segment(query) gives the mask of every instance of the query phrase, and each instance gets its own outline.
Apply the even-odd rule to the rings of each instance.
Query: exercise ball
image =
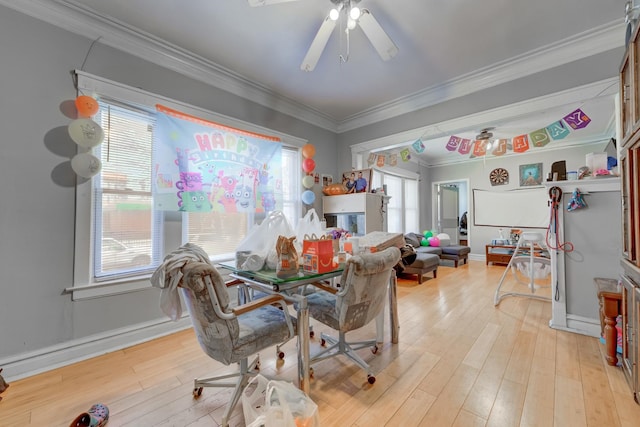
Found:
[[[427,238],[422,238],[420,243],[422,247],[423,246],[429,246],[429,242]]]
[[[423,232],[423,236],[427,239],[433,236],[433,232],[429,230],[427,230]]]
[[[440,246],[440,241],[438,237],[432,237],[428,238],[429,245],[433,247],[437,247]]]

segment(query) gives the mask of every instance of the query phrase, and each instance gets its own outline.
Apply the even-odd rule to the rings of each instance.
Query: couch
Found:
[[[450,260],[454,262],[454,266],[457,268],[460,261],[464,264],[466,264],[470,250],[470,246],[460,245],[452,245],[445,243],[442,245],[437,247],[425,246],[421,246],[421,241],[424,235],[411,232],[404,235],[406,243],[412,245],[415,249],[417,253],[429,254],[438,256],[440,260]]]

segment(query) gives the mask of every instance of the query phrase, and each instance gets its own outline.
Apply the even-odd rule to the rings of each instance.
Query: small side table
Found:
[[[594,280],[600,305],[600,313],[601,329],[604,335],[607,355],[606,359],[609,365],[616,366],[618,361],[617,356],[617,334],[616,323],[618,315],[622,312],[622,293],[618,286],[618,281],[614,279],[600,278],[594,278]]]

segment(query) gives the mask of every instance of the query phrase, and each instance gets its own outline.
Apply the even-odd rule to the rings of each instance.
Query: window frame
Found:
[[[149,278],[153,272],[145,271],[138,274],[97,280],[93,273],[95,231],[94,226],[94,215],[95,203],[92,179],[86,180],[80,179],[76,185],[74,265],[73,285],[65,290],[72,293],[72,300],[80,300],[138,291],[152,287]],[[155,105],[159,104],[227,126],[257,133],[278,136],[284,146],[299,150],[309,141],[184,103],[81,71],[75,70],[79,93],[90,94],[103,99],[146,111],[155,112]],[[163,212],[161,231],[163,241],[161,245],[165,252],[184,243],[183,222],[181,212]],[[301,200],[297,200],[295,210],[297,214],[295,219],[299,218],[302,210]],[[85,151],[80,147],[78,152]]]
[[[409,171],[390,167],[385,170],[374,168],[374,182],[376,183],[381,182],[383,186],[385,182],[385,176],[401,179],[402,193],[400,196],[396,195],[386,194],[392,198],[399,197],[401,202],[400,212],[404,213],[401,218],[402,234],[416,230],[407,230],[406,205],[407,192],[406,183],[407,180],[414,181],[416,186],[417,191],[416,198],[417,196],[416,205],[415,222],[420,226],[420,178],[419,174]],[[387,225],[391,223],[389,216],[392,210],[387,205]]]

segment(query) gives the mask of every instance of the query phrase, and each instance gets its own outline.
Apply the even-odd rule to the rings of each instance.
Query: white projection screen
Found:
[[[549,196],[546,188],[538,187],[531,189],[514,190],[499,192],[473,189],[473,198],[474,226],[490,226],[520,228],[547,228],[549,223],[550,209],[548,204]]]

